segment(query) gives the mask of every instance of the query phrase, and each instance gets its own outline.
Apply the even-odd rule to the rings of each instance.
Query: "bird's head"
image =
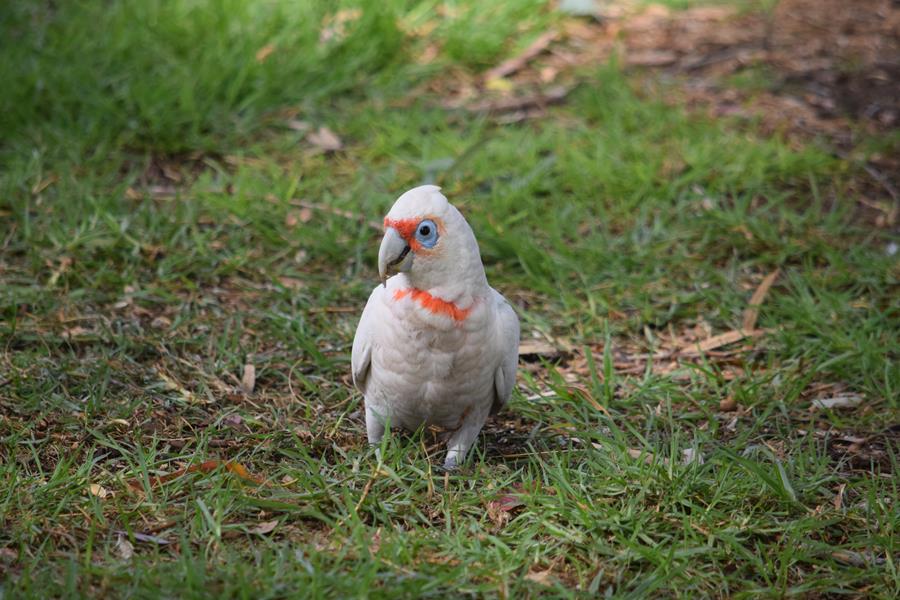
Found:
[[[471,229],[463,216],[440,192],[440,188],[432,184],[410,189],[398,198],[384,220],[385,232],[378,254],[379,274],[383,283],[394,272],[405,273],[412,286],[423,290],[438,289],[459,289],[486,282],[477,242]]]

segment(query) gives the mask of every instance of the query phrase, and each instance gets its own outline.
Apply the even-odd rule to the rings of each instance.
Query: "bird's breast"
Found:
[[[458,426],[462,415],[474,405],[490,404],[493,397],[493,376],[498,362],[492,354],[491,335],[486,310],[471,310],[464,323],[447,324],[447,317],[435,324],[428,313],[424,316],[407,306],[399,306],[395,304],[386,308],[373,349],[372,368],[366,392],[366,400],[390,415],[394,422],[410,429],[416,428],[424,423],[453,428]],[[409,297],[400,302],[415,301]]]

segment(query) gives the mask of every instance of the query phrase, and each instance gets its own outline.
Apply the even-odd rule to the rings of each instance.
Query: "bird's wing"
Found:
[[[501,362],[495,372],[494,381],[494,400],[491,410],[492,415],[497,413],[506,403],[510,397],[515,384],[516,373],[518,362],[518,354],[520,330],[518,317],[513,309],[503,296],[495,291],[497,301],[496,306],[496,336],[502,356]]]
[[[375,287],[368,300],[358,324],[353,343],[351,357],[352,378],[355,386],[360,392],[365,393],[366,382],[370,368],[374,333],[377,322],[375,314],[385,287],[380,285]]]

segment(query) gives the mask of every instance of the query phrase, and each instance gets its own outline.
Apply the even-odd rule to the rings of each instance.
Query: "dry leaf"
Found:
[[[308,122],[295,119],[291,119],[286,124],[289,129],[300,132],[305,132],[309,130],[311,126]]]
[[[166,384],[167,389],[179,392],[186,402],[195,403],[197,400],[194,394],[183,386],[176,380],[167,373],[158,365],[156,369],[157,374],[162,381]]]
[[[772,285],[780,273],[780,269],[777,269],[766,276],[755,291],[750,300],[748,308],[745,311],[742,326],[743,331],[752,331],[755,329],[759,313],[759,309]]]
[[[129,560],[133,557],[134,551],[133,545],[131,543],[123,534],[119,534],[115,547],[115,550],[119,557],[125,560]]]
[[[256,381],[256,373],[254,364],[244,364],[242,379],[241,380],[241,388],[244,393],[249,395],[253,393]]]
[[[320,33],[319,41],[321,45],[333,41],[339,41],[346,36],[346,24],[359,18],[362,14],[361,9],[343,9],[331,16],[327,16],[323,21],[323,27]]]
[[[646,453],[638,449],[628,448],[626,451],[628,455],[632,458],[637,459],[643,457],[647,460],[652,460],[652,455]]]
[[[342,142],[338,136],[331,130],[327,127],[323,126],[314,132],[310,133],[307,137],[308,141],[315,146],[327,152],[336,151],[342,149]]]
[[[89,336],[93,333],[92,331],[83,327],[79,326],[75,326],[67,329],[62,332],[62,337],[68,340],[72,340]]]
[[[560,355],[561,351],[554,345],[546,341],[538,339],[527,339],[520,342],[519,349],[519,356],[536,356],[555,357]]]
[[[732,330],[706,339],[701,342],[692,342],[681,347],[678,351],[685,356],[698,356],[704,353],[741,340],[745,338],[755,338],[763,335],[768,332],[764,330],[742,331],[744,330]]]
[[[170,328],[172,324],[171,320],[164,316],[157,316],[151,321],[150,325],[155,329],[166,329]]]
[[[494,78],[488,80],[485,85],[486,90],[501,92],[509,92],[514,88],[514,84],[510,80],[503,78]]]
[[[205,473],[210,473],[221,467],[242,479],[259,485],[263,484],[263,479],[251,474],[247,468],[242,464],[229,461],[224,463],[221,461],[213,459],[161,476],[151,478],[149,483],[152,488],[182,476],[188,473],[200,472]],[[143,488],[141,480],[135,479],[128,482],[129,487],[136,491],[142,491]]]
[[[167,545],[171,543],[169,540],[154,535],[143,533],[135,532],[132,534],[135,540],[142,542],[152,543],[158,545]],[[124,532],[119,532],[120,534],[124,534]]]
[[[644,50],[642,51],[629,52],[626,57],[626,63],[631,66],[648,67],[655,67],[668,65],[673,63],[677,60],[677,56],[674,52],[667,50]]]
[[[687,448],[682,450],[683,458],[683,464],[687,465],[693,462],[696,462],[701,465],[706,463],[701,453],[692,448]]]
[[[8,547],[0,548],[0,558],[5,562],[10,562],[15,561],[18,557],[18,553],[13,549]]]
[[[520,494],[504,494],[490,501],[486,504],[487,514],[493,523],[499,527],[503,526],[508,522],[511,517],[511,513],[525,504]]]
[[[843,482],[839,487],[835,495],[833,503],[835,510],[840,511],[842,507],[843,503],[843,497],[845,488],[847,484]]]
[[[267,44],[261,48],[256,52],[255,57],[257,62],[262,63],[274,52],[275,48],[274,44]]]
[[[58,176],[52,173],[51,175],[43,179],[34,185],[31,190],[32,194],[36,195],[40,193],[58,180]]]
[[[249,530],[250,533],[256,534],[263,535],[267,534],[271,532],[279,525],[279,521],[275,520],[260,523],[254,527]]]
[[[536,571],[528,573],[525,577],[526,580],[534,582],[543,585],[547,586],[552,584],[552,571],[548,569],[544,571]]]
[[[723,412],[731,412],[737,409],[737,403],[733,397],[728,397],[719,402],[719,410]]]
[[[102,486],[98,484],[89,484],[88,490],[90,494],[99,498],[104,499],[112,495],[107,489]]]
[[[832,557],[840,562],[854,566],[861,567],[884,564],[886,562],[884,558],[876,556],[871,552],[868,551],[863,553],[846,550],[838,550],[831,553]]]
[[[842,394],[829,398],[815,399],[812,403],[812,408],[825,409],[853,408],[857,406],[861,403],[863,399],[861,395],[852,393]]]
[[[278,277],[279,283],[288,289],[295,290],[302,289],[306,285],[304,281],[300,279],[284,276]]]

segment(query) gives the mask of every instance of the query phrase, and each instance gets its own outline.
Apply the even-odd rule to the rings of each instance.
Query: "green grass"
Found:
[[[134,2],[12,3],[2,20],[0,186],[0,596],[266,597],[321,596],[709,596],[851,595],[890,598],[900,593],[896,427],[900,416],[898,264],[884,249],[894,238],[859,219],[853,194],[856,167],[814,144],[802,149],[757,135],[743,123],[703,119],[636,91],[615,64],[584,67],[568,100],[539,119],[505,127],[486,117],[438,108],[443,98],[416,90],[424,82],[495,65],[561,17],[533,0],[449,4],[441,17],[432,1],[367,4],[338,41],[319,43],[324,3]],[[489,277],[518,307],[525,334],[563,338],[576,349],[568,361],[523,362],[518,389],[507,411],[483,434],[468,466],[448,477],[434,471],[441,452],[428,432],[389,438],[380,464],[365,443],[360,397],[349,386],[349,353],[356,320],[372,285],[378,236],[365,222],[378,221],[399,193],[424,181],[436,181],[467,216],[478,236]],[[742,352],[687,361],[666,373],[640,357],[701,324],[717,334],[740,327],[752,290],[776,267],[782,272],[762,306],[758,327],[770,330]],[[323,155],[287,124],[293,119],[331,128],[346,144],[341,152]],[[154,476],[212,459],[237,461],[266,484],[251,483],[222,468],[155,483]],[[863,403],[852,409],[810,410],[811,400],[840,392],[860,394]],[[256,391],[246,397],[237,386],[245,363],[256,366]],[[299,200],[350,211],[358,220],[320,210],[300,215]],[[435,62],[422,66],[416,59],[432,43],[440,46]],[[725,398],[737,400],[741,412],[720,412]],[[254,55],[269,43],[276,49],[261,63]],[[89,492],[91,483],[111,493],[103,499]],[[682,461],[688,448],[705,461]],[[870,146],[896,148],[895,137]]]

